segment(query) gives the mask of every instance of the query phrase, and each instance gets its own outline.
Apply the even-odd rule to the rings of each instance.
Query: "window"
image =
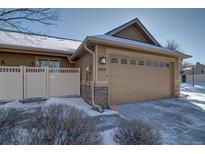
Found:
[[[127,59],[122,59],[121,62],[121,64],[127,64]]]
[[[146,61],[146,66],[151,66],[152,64],[152,62],[148,61]]]
[[[44,59],[38,59],[38,66],[41,67],[45,67],[49,65],[49,61]]]
[[[145,65],[144,64],[144,61],[139,61],[138,65],[139,64],[141,66]]]
[[[158,63],[157,62],[153,62],[153,66],[156,67],[158,67]]]
[[[136,65],[136,60],[130,60],[130,64],[132,65]]]
[[[49,63],[49,67],[54,68],[59,68],[60,67],[60,63],[59,60],[50,60]]]
[[[167,63],[166,62],[165,67],[169,68],[169,64]]]
[[[49,66],[51,68],[59,68],[60,66],[60,61],[59,60],[55,60],[43,59],[38,59],[38,66],[40,67],[44,67]]]
[[[111,60],[113,64],[117,64],[118,63],[118,59],[116,58],[112,58],[112,60]]]
[[[160,67],[165,67],[164,63],[160,63]]]

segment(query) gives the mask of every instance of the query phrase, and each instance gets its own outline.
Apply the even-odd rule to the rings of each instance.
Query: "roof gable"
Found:
[[[124,38],[132,40],[141,41],[147,43],[153,44],[157,46],[161,46],[160,45],[149,32],[137,18],[131,21],[120,26],[106,33],[107,35],[111,35],[117,37]]]

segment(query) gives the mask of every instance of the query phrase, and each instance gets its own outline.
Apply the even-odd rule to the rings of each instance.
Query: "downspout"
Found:
[[[87,47],[86,43],[84,46],[84,49],[93,55],[93,80],[91,85],[92,95],[92,104],[93,108],[98,110],[99,112],[103,112],[102,108],[98,105],[96,103],[95,105],[94,94],[95,81],[96,81],[94,70],[95,70],[95,53]]]

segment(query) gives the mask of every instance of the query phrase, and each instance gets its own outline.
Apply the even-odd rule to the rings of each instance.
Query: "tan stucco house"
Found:
[[[7,66],[18,66],[22,65],[29,66],[40,66],[61,67],[77,67],[81,68],[81,97],[94,106],[100,105],[105,106],[115,104],[129,103],[139,101],[151,100],[179,96],[180,94],[180,64],[183,59],[190,58],[191,56],[180,52],[167,49],[162,47],[148,31],[138,19],[133,20],[106,33],[107,34],[92,36],[87,36],[83,42],[74,40],[31,34],[24,34],[15,32],[1,31],[0,33],[2,40],[0,40],[0,65]],[[15,38],[11,40],[10,34],[15,34]]]

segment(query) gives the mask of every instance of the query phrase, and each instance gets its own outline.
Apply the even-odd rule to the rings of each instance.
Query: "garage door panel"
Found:
[[[162,67],[147,66],[143,66],[127,64],[112,64],[111,62],[110,66],[111,76],[110,95],[111,99],[111,103],[117,103],[115,104],[134,102],[139,101],[150,100],[169,97],[171,96],[171,71],[170,67],[166,67],[160,68]]]

